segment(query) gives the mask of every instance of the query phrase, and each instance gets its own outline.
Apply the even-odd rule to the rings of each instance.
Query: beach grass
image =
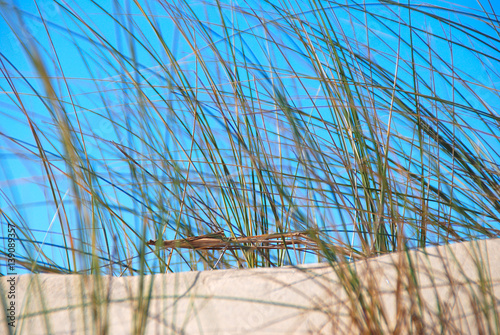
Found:
[[[481,2],[464,6],[440,2],[431,5],[413,1],[338,2],[308,1],[301,2],[139,1],[108,4],[53,1],[28,5],[0,3],[11,49],[1,53],[2,124],[0,131],[2,147],[2,229],[16,227],[16,263],[18,272],[126,276],[200,270],[256,268],[326,262],[334,267],[352,303],[352,317],[361,333],[384,332],[388,322],[376,298],[376,286],[361,289],[352,261],[398,252],[404,255],[413,249],[500,237],[500,188],[498,63],[500,59],[497,15],[491,2]],[[420,303],[414,265],[402,256],[399,265],[400,290],[408,292],[411,302],[398,313],[412,320],[399,328],[421,333],[420,320],[427,307]],[[498,309],[487,275],[483,275],[479,291],[470,289],[484,333],[500,333]],[[139,314],[134,332],[144,330],[145,314]],[[0,252],[5,264],[10,256],[7,247]],[[443,332],[454,329],[443,321]],[[151,286],[143,286],[146,298]]]

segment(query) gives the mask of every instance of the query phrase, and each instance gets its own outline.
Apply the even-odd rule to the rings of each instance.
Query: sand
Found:
[[[358,333],[369,329],[373,330],[432,333],[436,332],[471,333],[489,332],[488,326],[497,327],[500,308],[500,238],[476,242],[467,242],[362,260],[352,264],[353,275],[360,279],[356,287],[351,286],[357,281],[337,276],[338,268],[326,264],[312,264],[298,268],[290,267],[241,270],[225,270],[168,274],[140,277],[98,277],[75,275],[21,275],[14,278],[3,277],[1,281],[4,311],[12,300],[6,298],[11,285],[15,283],[15,329],[8,326],[9,318],[0,321],[0,333],[14,329],[20,334],[102,334],[134,334],[138,329],[147,334],[305,334]],[[413,275],[404,270],[410,260],[416,270]],[[360,292],[359,296],[347,295],[344,283],[350,285],[348,291]]]

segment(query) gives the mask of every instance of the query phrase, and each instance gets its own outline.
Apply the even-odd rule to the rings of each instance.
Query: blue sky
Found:
[[[216,85],[221,92],[233,90],[231,73],[240,80],[240,87],[254,110],[278,110],[269,87],[281,80],[281,90],[297,108],[310,115],[306,125],[312,127],[326,149],[339,139],[323,128],[318,119],[322,117],[333,123],[337,122],[327,106],[333,103],[323,95],[325,88],[314,76],[317,70],[307,55],[308,50],[290,30],[281,31],[284,21],[273,8],[272,4],[238,3],[240,12],[223,9],[225,23],[231,28],[227,31],[221,28],[221,16],[216,6],[190,1],[190,9],[179,2],[156,3],[142,2],[147,18],[133,2],[93,4],[89,1],[68,3],[67,8],[81,18],[77,19],[53,1],[18,2],[3,5],[0,25],[2,68],[0,107],[0,152],[2,156],[0,207],[7,215],[32,231],[38,241],[46,241],[45,251],[67,267],[63,254],[48,243],[60,244],[64,225],[57,214],[63,209],[54,204],[48,181],[40,161],[30,151],[37,153],[33,134],[6,77],[7,72],[34,124],[49,158],[55,168],[59,197],[65,199],[67,220],[78,235],[86,216],[75,206],[73,185],[65,175],[69,171],[60,156],[64,151],[53,107],[46,107],[36,93],[44,95],[45,89],[38,70],[19,40],[34,43],[49,74],[61,108],[76,130],[81,127],[88,155],[95,159],[92,166],[99,176],[106,201],[133,230],[142,231],[144,212],[154,211],[146,217],[168,223],[165,238],[174,238],[175,211],[166,210],[180,208],[180,199],[171,196],[178,186],[151,185],[146,195],[131,183],[130,166],[117,159],[122,157],[116,146],[124,145],[134,157],[151,159],[151,171],[157,181],[175,179],[165,173],[173,160],[187,170],[186,153],[191,149],[189,134],[193,121],[187,101],[181,94],[193,94],[202,102],[212,130],[221,137],[215,141],[220,149],[231,150],[230,139],[224,126],[223,115],[238,124],[233,101],[225,101],[227,109],[223,114],[212,96],[202,91]],[[477,18],[457,12],[453,15],[421,5],[420,12],[412,11],[412,21],[415,64],[420,77],[419,93],[426,95],[435,92],[439,97],[459,103],[460,115],[469,115],[467,104],[480,111],[494,110],[497,117],[499,75],[498,71],[498,33]],[[413,87],[410,49],[407,44],[410,29],[398,23],[408,23],[408,12],[396,7],[370,3],[374,16],[367,16],[359,10],[361,4],[349,1],[349,9],[329,2],[324,15],[335,15],[333,31],[347,50],[358,56],[347,60],[360,69],[364,66],[360,59],[366,59],[394,76],[398,64],[398,84],[409,91]],[[319,19],[305,3],[297,2],[287,8],[298,16],[290,21],[315,38]],[[494,165],[499,162],[497,134],[479,119],[472,124],[485,135],[478,143],[483,145]],[[275,116],[271,113],[253,123],[260,128],[275,126],[269,133],[269,142],[280,143],[294,134],[286,129],[278,137]],[[202,199],[222,206],[227,199],[213,191],[214,198],[202,187],[193,187],[190,194],[193,206]],[[424,14],[431,12],[449,17],[451,24],[460,22],[477,30],[478,40],[466,39],[459,27],[453,27]],[[348,211],[326,211],[312,214],[318,222],[341,221]],[[392,131],[404,135],[412,133],[411,124],[402,114],[395,117]],[[461,1],[453,8],[485,18],[477,2]],[[209,167],[199,163],[196,170],[191,165],[190,178],[197,178],[197,171],[210,172]],[[217,57],[223,55],[228,65],[234,59],[239,66],[229,72]],[[332,64],[326,47],[318,53],[322,64]],[[302,194],[303,211],[308,214],[311,195]],[[181,91],[168,83],[189,83],[192,90]],[[168,73],[176,73],[174,66],[182,67],[185,78],[169,77]],[[338,162],[331,165],[342,175],[348,175],[347,169]],[[381,120],[389,121],[389,111],[382,108],[377,111]],[[210,221],[210,208],[199,212],[199,218]],[[439,75],[454,72],[447,68],[451,63],[461,78]],[[298,164],[292,161],[285,166],[288,172],[296,171]],[[471,134],[456,132],[455,137],[468,141]],[[183,17],[175,17],[174,4],[183,9]],[[409,151],[410,145],[401,140],[400,151]],[[298,152],[286,152],[288,158],[298,157]],[[150,238],[159,231],[149,227]],[[121,223],[100,216],[97,220]],[[439,107],[422,103],[430,109],[438,111]],[[438,185],[437,181],[430,177],[428,185]],[[150,129],[150,136],[140,127],[145,125]],[[229,173],[238,175],[238,169],[231,167]],[[202,23],[192,26],[196,15]],[[286,118],[280,114],[282,125],[286,128]],[[141,94],[132,79],[141,84]],[[400,61],[394,58],[399,47]],[[435,5],[450,7],[445,1]],[[416,151],[413,155],[416,161],[421,159]],[[487,8],[490,14],[500,8]],[[207,36],[217,43],[207,43]],[[431,58],[434,70],[427,65]],[[450,82],[458,89],[454,94]],[[140,237],[130,235],[138,243]],[[319,47],[322,41],[312,41]],[[197,45],[197,55],[191,45]],[[162,122],[173,126],[169,130]],[[106,12],[112,13],[114,20]]]

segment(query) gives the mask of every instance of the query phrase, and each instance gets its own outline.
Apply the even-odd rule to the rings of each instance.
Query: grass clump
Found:
[[[24,272],[107,274],[118,276],[206,269],[267,267],[326,261],[335,264],[416,248],[498,237],[500,204],[498,84],[499,50],[498,20],[492,4],[479,2],[468,7],[441,2],[431,5],[422,2],[288,1],[245,2],[145,1],[83,4],[56,1],[30,4],[2,3],[2,15],[9,45],[1,54],[2,124],[2,225],[14,224],[18,235],[17,263]],[[216,239],[209,248],[191,244],[200,236]],[[416,291],[411,264],[405,263],[407,285]],[[351,272],[342,274],[349,292],[357,291]],[[364,328],[367,332],[381,328],[375,323]],[[414,304],[410,314],[417,318],[419,309]],[[293,237],[300,236],[302,244],[291,243]]]

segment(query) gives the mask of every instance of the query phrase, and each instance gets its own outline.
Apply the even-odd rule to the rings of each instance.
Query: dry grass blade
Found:
[[[320,253],[321,247],[316,240],[311,238],[308,233],[304,232],[282,233],[266,234],[262,235],[239,237],[229,238],[225,237],[222,231],[209,234],[188,237],[180,239],[162,241],[154,240],[149,240],[147,245],[156,246],[169,249],[180,248],[199,250],[277,250],[290,249],[296,251]],[[337,253],[348,255],[352,252],[347,248],[343,248],[339,246],[329,246],[335,249]],[[362,258],[356,255],[355,258]]]
[[[245,250],[284,249],[291,246],[294,250],[296,246],[304,246],[296,250],[307,251],[316,251],[320,250],[316,243],[305,233],[298,232],[292,233],[280,233],[241,237],[229,238],[225,237],[222,231],[217,233],[188,237],[183,239],[169,240],[161,242],[160,247],[165,248],[183,248],[201,250],[234,250],[243,249]],[[151,240],[147,243],[152,246],[157,245],[158,240]]]

